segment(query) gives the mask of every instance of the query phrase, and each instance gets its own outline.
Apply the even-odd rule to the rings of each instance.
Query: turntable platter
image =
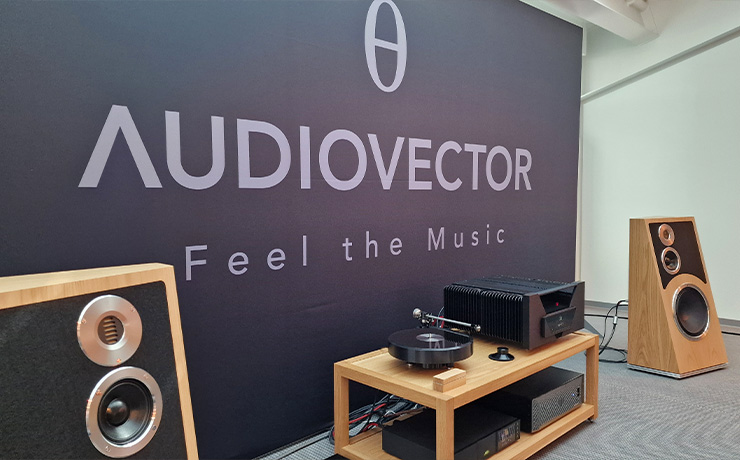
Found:
[[[465,334],[445,329],[428,327],[397,331],[389,336],[388,350],[391,355],[408,363],[419,364],[426,368],[441,368],[451,366],[454,362],[463,360],[471,356],[473,351],[473,342],[471,337]]]

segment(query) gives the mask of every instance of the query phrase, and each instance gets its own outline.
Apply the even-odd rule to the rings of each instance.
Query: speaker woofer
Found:
[[[156,380],[142,369],[131,367],[121,367],[109,373],[98,382],[87,401],[86,422],[89,438],[96,449],[108,457],[119,458],[130,456],[144,448],[153,437],[162,418],[162,395]]]
[[[117,382],[103,394],[98,410],[98,424],[105,438],[119,444],[125,444],[139,437],[146,428],[153,411],[152,397],[151,393],[143,383],[135,380],[128,379]]]
[[[684,336],[692,340],[696,340],[704,336],[708,329],[709,325],[709,307],[706,298],[700,289],[691,284],[684,284],[677,289],[674,295],[673,304],[674,317],[679,329]]]
[[[86,305],[80,315],[77,325],[77,334],[78,342],[83,352],[89,359],[97,364],[110,367],[118,365],[129,359],[136,351],[140,345],[142,334],[142,322],[137,310],[132,304],[122,297],[111,295],[104,295],[96,298]]]
[[[681,261],[680,257],[678,253],[674,248],[670,247],[666,247],[661,254],[661,259],[662,265],[665,271],[671,275],[674,275],[678,273],[681,267]]]

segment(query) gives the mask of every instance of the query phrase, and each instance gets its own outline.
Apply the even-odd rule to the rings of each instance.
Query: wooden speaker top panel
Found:
[[[155,281],[164,281],[174,292],[174,271],[173,266],[157,263],[122,266],[47,273],[4,277],[0,278],[0,309],[74,296],[91,292],[96,292]]]

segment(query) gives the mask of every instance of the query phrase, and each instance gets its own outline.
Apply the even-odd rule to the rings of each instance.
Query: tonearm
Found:
[[[476,325],[472,324],[440,317],[432,315],[417,308],[412,313],[414,318],[420,320],[421,324],[426,327],[431,324],[432,320],[437,321],[441,321],[454,324],[466,328],[470,329],[476,332],[480,332],[481,329],[480,325]]]

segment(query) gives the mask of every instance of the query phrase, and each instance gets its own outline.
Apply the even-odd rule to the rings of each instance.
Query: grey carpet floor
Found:
[[[539,460],[578,459],[740,459],[740,367],[733,361],[740,356],[740,337],[723,333],[730,364],[724,369],[679,380],[627,369],[626,364],[599,363],[599,416],[593,423],[585,422],[531,458]],[[612,345],[621,348],[627,348],[627,321],[620,320]],[[585,360],[581,355],[562,362],[562,367],[585,373]],[[618,358],[616,353],[604,351],[603,358]]]
[[[723,334],[725,344],[730,362],[728,368],[680,380],[631,370],[625,364],[599,363],[599,416],[595,421],[583,423],[533,456],[534,460],[613,460],[664,459],[709,460],[740,459],[740,367],[735,363],[740,355],[740,336]],[[324,432],[261,458],[259,460],[323,460],[333,456],[333,449]],[[627,348],[627,321],[620,319],[611,346],[618,348]],[[580,354],[562,362],[557,366],[585,373],[585,356]],[[606,350],[601,358],[620,359],[620,354]],[[603,331],[603,320],[589,320],[599,331]]]

